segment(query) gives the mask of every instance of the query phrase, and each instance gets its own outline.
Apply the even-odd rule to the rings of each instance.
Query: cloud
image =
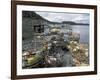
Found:
[[[79,23],[89,23],[89,14],[80,14],[75,18],[72,20]]]
[[[83,13],[65,13],[51,12],[35,12],[44,18],[50,21],[56,22],[69,21],[79,22],[84,23],[89,23],[89,14]]]

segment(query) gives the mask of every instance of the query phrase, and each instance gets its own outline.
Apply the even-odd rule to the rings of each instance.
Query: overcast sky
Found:
[[[44,18],[50,21],[56,22],[69,21],[73,21],[79,23],[89,23],[89,14],[83,13],[79,14],[81,13],[64,13],[50,12],[35,12]]]

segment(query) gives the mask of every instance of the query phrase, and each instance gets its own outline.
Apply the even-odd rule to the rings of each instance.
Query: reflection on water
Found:
[[[80,42],[89,43],[89,25],[72,25],[72,28],[73,32],[79,32],[80,34]]]

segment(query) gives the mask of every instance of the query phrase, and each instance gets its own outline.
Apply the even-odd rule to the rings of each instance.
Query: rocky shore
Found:
[[[73,59],[74,65],[77,66],[88,66],[89,64],[89,49],[88,51],[89,47],[88,43],[79,43],[76,41],[70,41],[68,46],[66,46],[70,49]]]

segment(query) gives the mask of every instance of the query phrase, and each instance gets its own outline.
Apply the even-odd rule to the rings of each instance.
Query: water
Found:
[[[89,43],[89,25],[72,25],[72,28],[73,32],[79,32],[80,34],[80,42],[85,43]]]

